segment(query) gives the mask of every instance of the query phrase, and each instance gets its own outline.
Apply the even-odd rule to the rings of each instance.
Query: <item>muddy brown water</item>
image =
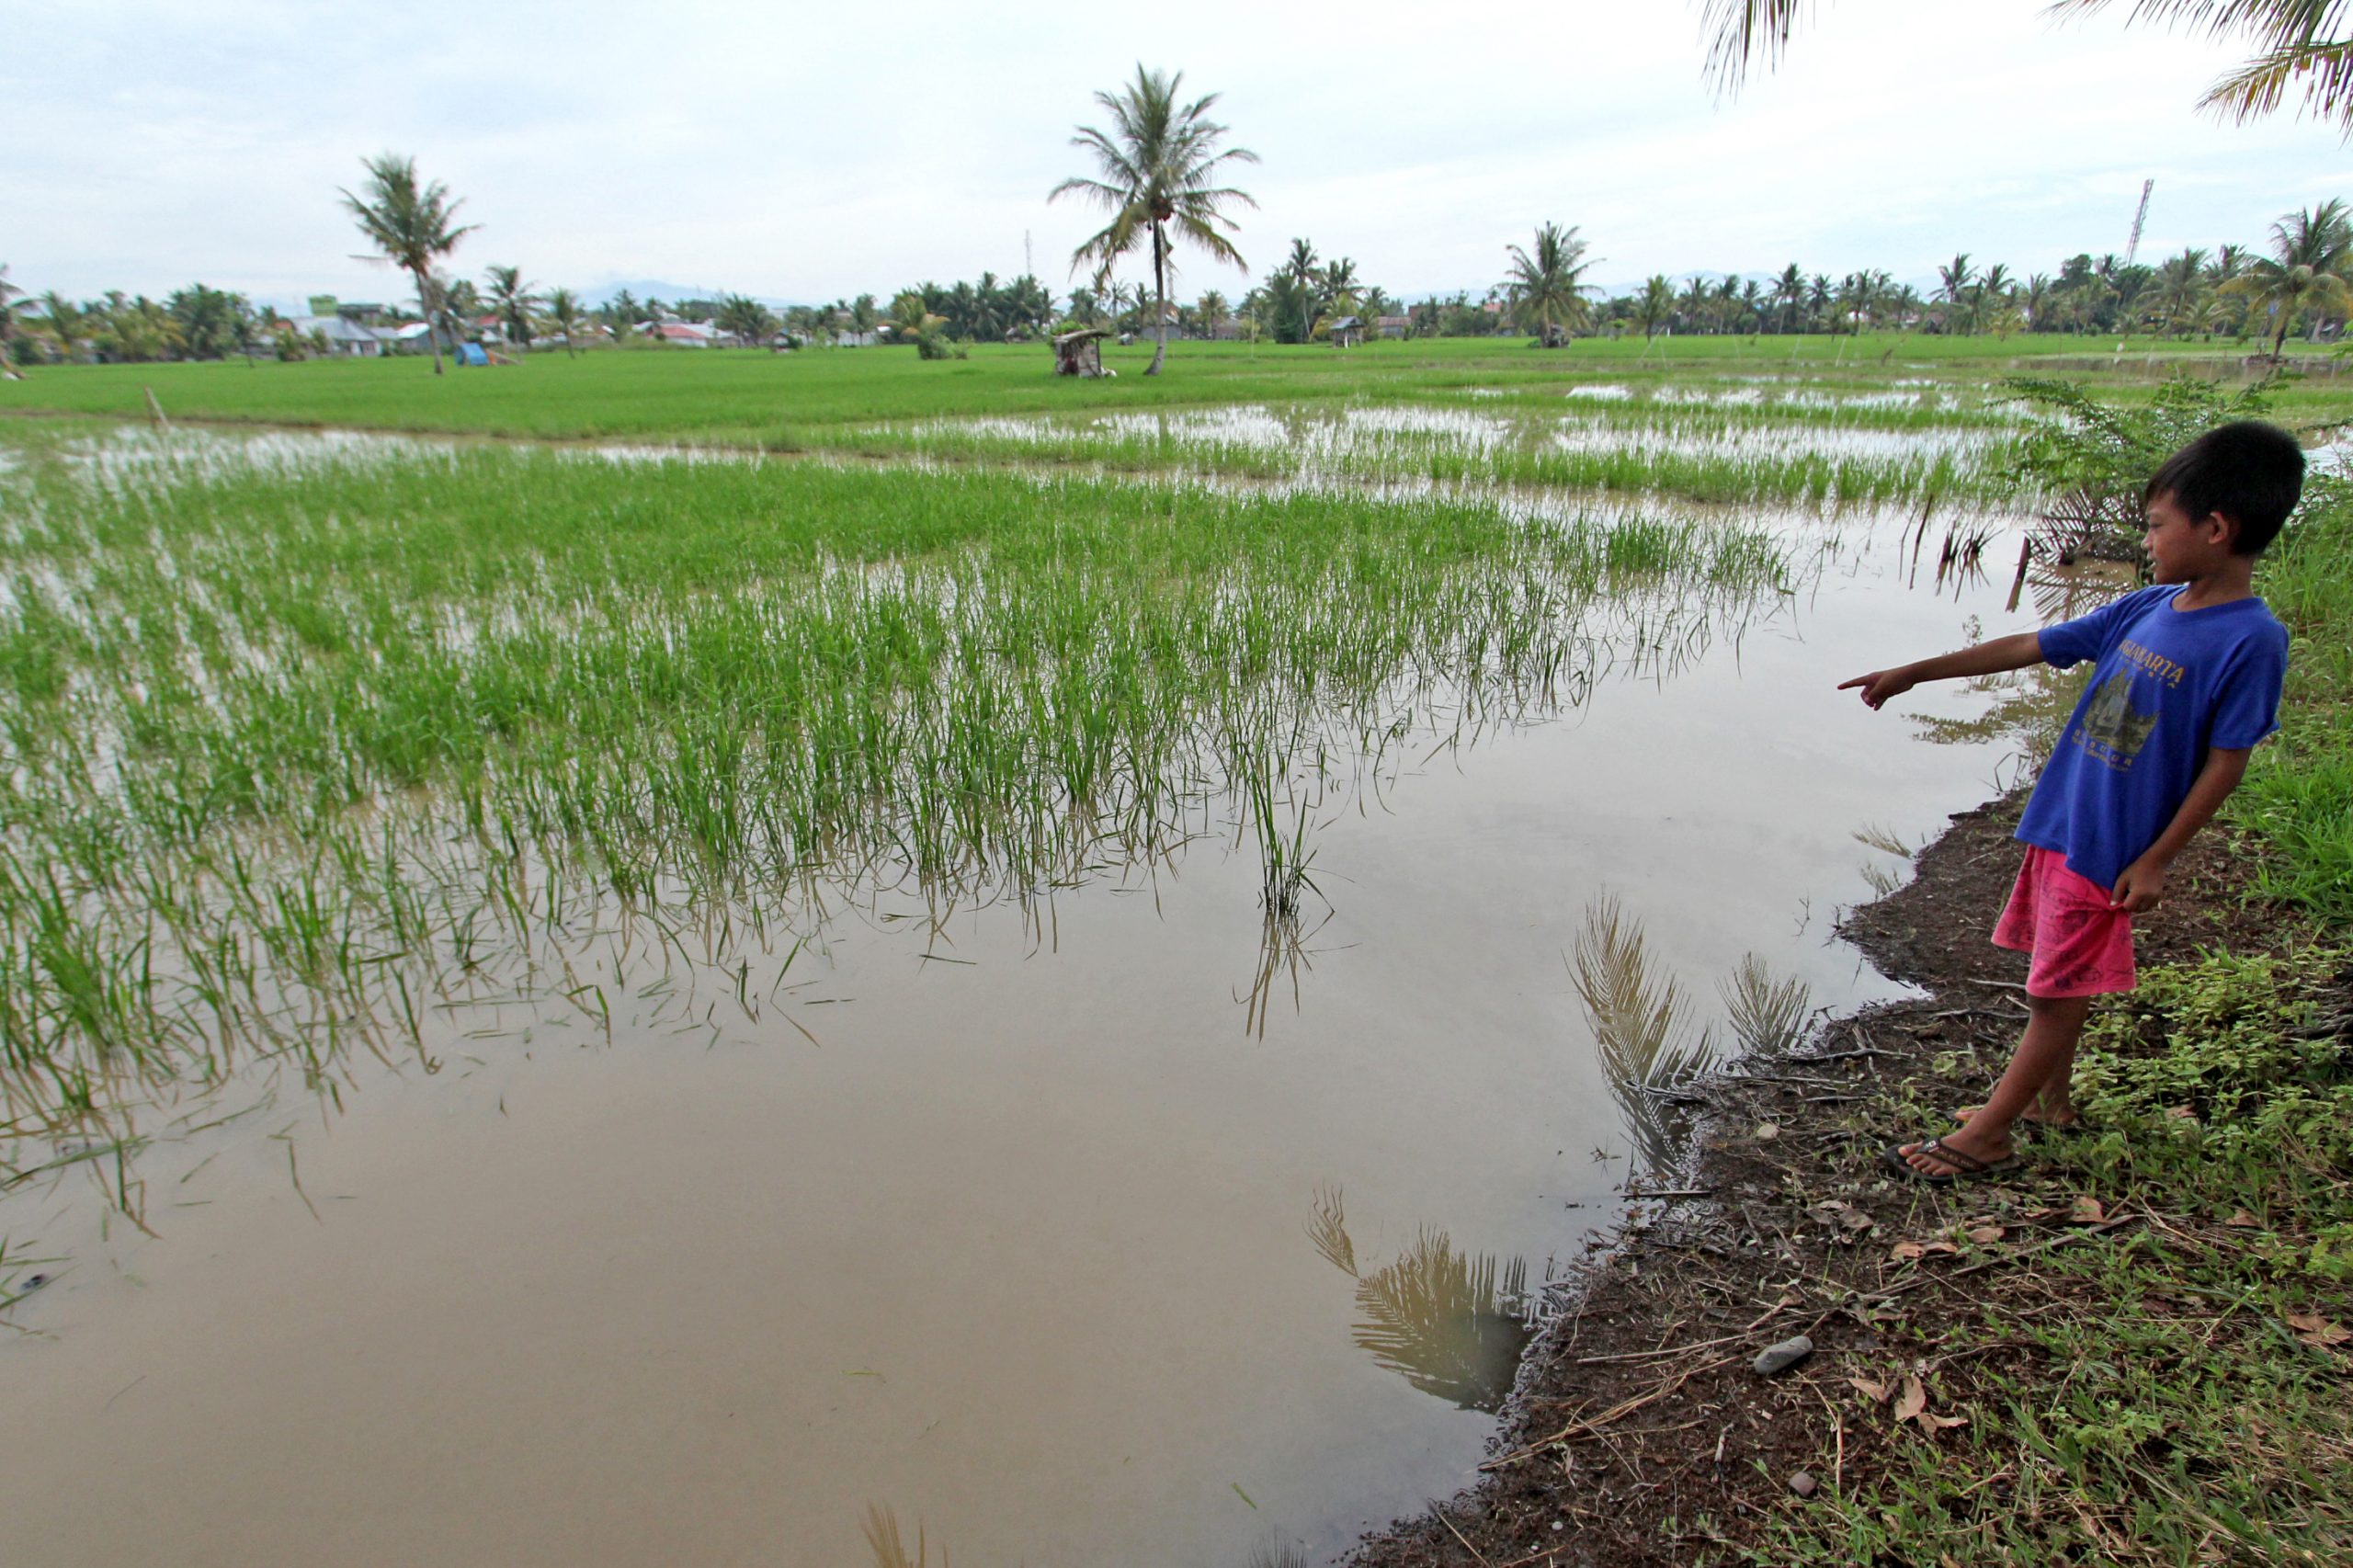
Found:
[[[1913,583],[1894,517],[1848,518],[1817,583],[1670,675],[1608,681],[1563,718],[1406,759],[1381,790],[1335,795],[1318,820],[1302,958],[1255,1005],[1263,956],[1256,851],[1203,840],[1147,877],[1133,867],[1057,896],[1050,915],[1000,904],[918,920],[914,902],[871,894],[824,921],[756,1023],[710,972],[617,1006],[609,1038],[569,1005],[484,1004],[439,1017],[436,1072],[370,1065],[329,1105],[290,1080],[241,1079],[181,1119],[236,1118],[142,1152],[140,1230],[109,1206],[97,1161],[9,1198],[0,1216],[12,1253],[59,1258],[0,1331],[0,1540],[27,1564],[866,1562],[871,1506],[965,1564],[1239,1564],[1290,1543],[1319,1556],[1471,1477],[1546,1281],[1610,1218],[1632,1153],[1565,959],[1588,904],[1610,892],[1720,1030],[1718,983],[1749,952],[1834,1009],[1896,993],[1830,934],[1834,914],[1902,863],[1853,836],[1873,827],[1916,845],[1984,793],[2008,752],[2002,741],[1929,745],[1903,714],[1866,712],[1837,679],[2036,621],[1997,582]],[[1906,699],[1908,713],[1972,718],[1988,696],[1949,686]]]

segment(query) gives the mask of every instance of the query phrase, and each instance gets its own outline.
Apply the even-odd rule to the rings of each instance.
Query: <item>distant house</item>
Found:
[[[1412,318],[1407,315],[1384,315],[1378,318],[1376,324],[1379,335],[1384,338],[1404,338],[1409,335],[1412,325]]]
[[[1331,345],[1336,348],[1361,347],[1365,339],[1365,326],[1361,317],[1348,314],[1332,323],[1329,331]]]
[[[646,335],[657,341],[689,347],[706,347],[714,346],[720,336],[714,329],[705,324],[681,322],[666,322],[642,329]]]
[[[296,335],[306,342],[323,337],[331,357],[379,357],[386,351],[386,345],[376,331],[337,314],[293,317],[290,324]]]
[[[835,335],[835,347],[845,347],[879,346],[882,340],[878,331],[844,330]]]
[[[386,352],[403,354],[427,354],[435,349],[427,323],[418,322],[394,326],[371,328]]]

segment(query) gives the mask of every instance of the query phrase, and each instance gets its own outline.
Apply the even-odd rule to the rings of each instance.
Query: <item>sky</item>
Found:
[[[1257,207],[1238,209],[1237,247],[1260,276],[1302,235],[1399,297],[1488,287],[1540,222],[1576,225],[1598,259],[1591,278],[1619,288],[1652,274],[1887,271],[1918,283],[1958,251],[2028,275],[2079,252],[2123,251],[2143,179],[2156,180],[2141,258],[2229,241],[2259,244],[2282,212],[2353,191],[2353,149],[2334,128],[2286,115],[2239,127],[2195,109],[2200,90],[2237,57],[2230,41],[2124,25],[2127,7],[2054,23],[2040,0],[1823,0],[1780,68],[1724,98],[1706,81],[1699,0],[1490,0],[1468,11],[1367,0],[1341,6],[1208,3],[1139,10],[1044,0],[1006,8],[908,0],[892,7],[421,0],[397,6],[318,0],[20,1],[0,12],[0,256],[18,287],[88,298],[112,287],[158,295],[197,279],[285,307],[313,292],[386,300],[405,293],[396,275],[353,257],[365,247],[337,201],[368,154],[396,150],[465,199],[459,273],[503,264],[594,296],[626,279],[808,302],[1026,268],[1064,291],[1072,251],[1101,221],[1051,187],[1090,168],[1069,137],[1139,64],[1178,71],[1260,163],[1233,171]],[[1244,276],[1197,254],[1180,256],[1179,295],[1246,290]]]

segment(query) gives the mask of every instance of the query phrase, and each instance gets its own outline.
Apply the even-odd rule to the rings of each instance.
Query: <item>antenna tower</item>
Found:
[[[2131,226],[2124,263],[2128,266],[2131,265],[2142,238],[2154,184],[2154,177],[2145,179],[2136,214]]]

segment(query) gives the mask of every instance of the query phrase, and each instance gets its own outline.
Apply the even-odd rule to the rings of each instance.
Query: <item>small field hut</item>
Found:
[[[1330,342],[1335,348],[1360,347],[1365,340],[1365,327],[1361,317],[1348,314],[1333,323],[1330,328]]]
[[[1055,374],[1093,378],[1111,374],[1101,365],[1098,342],[1109,335],[1105,329],[1084,329],[1057,335],[1053,339],[1056,359]]]

